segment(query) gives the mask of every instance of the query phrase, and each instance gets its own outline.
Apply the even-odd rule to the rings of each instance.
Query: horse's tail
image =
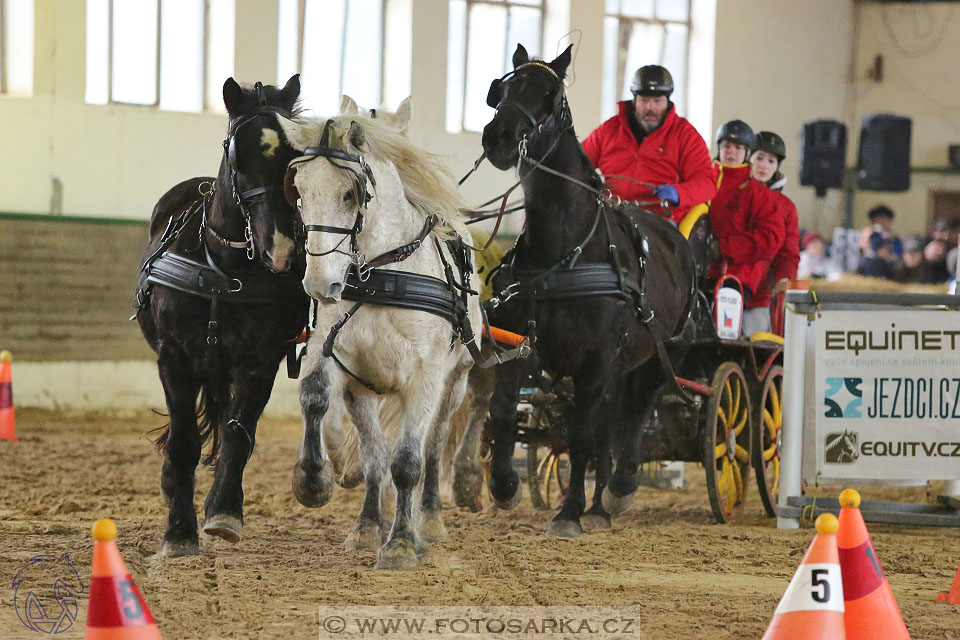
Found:
[[[221,422],[224,406],[222,400],[214,399],[217,394],[212,394],[204,387],[200,392],[196,407],[196,412],[201,443],[201,447],[210,441],[210,447],[207,453],[202,459],[203,465],[210,465],[215,463],[218,457],[220,446],[220,431],[218,427]],[[166,454],[169,437],[170,421],[160,427],[150,430],[149,435],[157,434],[154,441],[157,450],[161,453]]]

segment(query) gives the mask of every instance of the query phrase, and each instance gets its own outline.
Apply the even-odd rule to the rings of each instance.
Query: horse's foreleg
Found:
[[[304,425],[304,431],[299,451],[298,459],[293,468],[292,486],[295,497],[305,507],[321,507],[331,499],[334,488],[334,475],[332,467],[325,459],[323,437],[323,420],[329,409],[332,395],[335,391],[332,384],[332,376],[324,367],[325,362],[316,357],[311,358],[312,352],[308,350],[307,361],[308,367],[307,372],[299,384],[299,396]],[[341,418],[338,410],[332,414],[336,420]]]
[[[244,494],[242,484],[244,469],[254,449],[258,421],[271,394],[279,362],[261,362],[243,363],[231,371],[232,383],[229,388],[230,394],[224,423],[220,425],[221,439],[213,483],[205,502],[205,513],[203,532],[207,535],[219,537],[234,543],[240,540],[243,522],[243,504]]]
[[[475,367],[468,373],[468,389],[465,395],[465,409],[463,419],[467,420],[466,430],[457,448],[454,461],[453,492],[456,505],[476,512],[481,510],[480,497],[483,477],[482,464],[480,459],[479,446],[484,423],[487,416],[496,374],[494,370]]]
[[[596,441],[594,454],[595,464],[595,485],[591,507],[581,516],[581,525],[590,530],[603,530],[611,528],[610,514],[604,509],[602,502],[603,492],[609,480],[612,465],[611,448],[610,443],[612,434],[618,421],[619,411],[624,386],[621,380],[615,378],[610,392],[604,396],[599,419],[596,425]]]
[[[440,541],[446,539],[446,531],[440,515],[442,508],[439,486],[440,458],[449,436],[451,416],[463,400],[466,388],[469,370],[473,362],[468,359],[458,363],[450,373],[445,383],[438,407],[427,436],[424,458],[424,481],[422,490],[423,522],[420,529],[421,534],[426,542]]]
[[[646,414],[647,405],[652,401],[654,392],[659,385],[659,379],[657,375],[659,364],[656,359],[652,359],[625,377],[623,396],[624,402],[621,407],[618,420],[616,446],[618,455],[616,467],[611,476],[610,481],[602,496],[603,506],[610,514],[617,515],[625,511],[631,504],[638,485],[637,478],[637,470],[641,454],[640,448],[642,431],[645,426],[637,417]]]
[[[197,421],[196,402],[199,386],[195,380],[189,360],[178,348],[161,344],[158,354],[158,369],[166,400],[170,422],[166,445],[166,452],[161,474],[161,492],[169,507],[168,523],[159,555],[174,557],[199,553],[196,511],[193,502],[195,487],[195,470],[200,458],[202,443]]]
[[[491,468],[491,474],[488,483],[491,494],[498,507],[505,509],[512,509],[521,501],[522,493],[519,475],[512,467],[517,428],[517,409],[520,380],[528,364],[513,360],[497,367],[494,391],[490,401],[490,425],[493,442]]]
[[[348,536],[345,542],[347,552],[359,549],[375,550],[379,548],[385,537],[385,533],[380,501],[381,491],[386,473],[387,448],[385,439],[379,422],[377,398],[365,391],[355,390],[347,390],[344,395],[347,409],[358,432],[360,444],[360,458],[365,484],[365,495],[357,526]]]

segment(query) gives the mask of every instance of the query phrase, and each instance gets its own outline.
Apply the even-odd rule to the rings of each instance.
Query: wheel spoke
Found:
[[[730,514],[736,502],[736,498],[739,491],[740,477],[736,462],[734,462],[728,465],[729,475],[732,482],[728,482],[728,486],[725,498],[725,513]]]
[[[720,459],[725,457],[727,453],[727,445],[726,441],[716,445],[716,459]]]
[[[723,495],[726,493],[730,480],[730,470],[728,462],[726,458],[723,458],[721,465],[721,470],[719,479],[717,483],[717,488],[718,494]]]
[[[764,426],[765,426],[767,432],[770,437],[775,437],[777,425],[773,417],[768,409],[764,408],[762,417]]]
[[[739,378],[735,378],[732,386],[734,390],[733,394],[731,398],[732,407],[730,412],[731,420],[734,420],[739,413],[741,402],[741,394],[742,396],[741,386]]]
[[[771,460],[775,458],[777,451],[776,443],[769,447],[763,451],[763,458],[765,462],[769,462]]]
[[[780,469],[780,465],[779,456],[773,458],[773,478],[772,487],[770,491],[771,495],[777,495],[779,489]]]
[[[728,419],[727,415],[723,408],[718,406],[717,410],[718,422],[718,426],[723,427],[724,431],[728,428],[730,423]]]
[[[742,501],[744,496],[744,484],[743,480],[742,469],[740,465],[737,461],[733,461],[732,466],[732,474],[734,481],[736,490],[734,494],[735,503],[738,503]],[[732,511],[732,504],[731,509]]]
[[[773,383],[770,388],[769,397],[772,405],[775,422],[778,426],[782,424],[782,404],[780,398],[780,391],[778,388],[777,384]]]
[[[741,463],[745,463],[749,458],[750,453],[739,444],[737,444],[735,454],[736,459]]]
[[[744,410],[737,418],[738,422],[734,428],[734,432],[736,435],[740,435],[744,429],[747,423],[749,415],[749,411],[747,409],[746,403],[744,403]]]

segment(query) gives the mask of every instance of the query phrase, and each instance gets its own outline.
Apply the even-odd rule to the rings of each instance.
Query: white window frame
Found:
[[[687,20],[663,19],[656,17],[656,2],[654,2],[654,17],[639,17],[622,14],[622,0],[618,0],[618,12],[609,12],[605,10],[604,17],[618,19],[618,37],[617,66],[615,73],[616,87],[615,100],[621,100],[625,87],[620,84],[626,77],[626,61],[631,33],[635,24],[660,25],[666,33],[666,25],[681,25],[687,28],[685,61],[683,94],[684,98],[683,104],[677,104],[674,100],[675,108],[686,115],[689,103],[689,95],[688,91],[690,70],[691,36],[693,31],[692,0],[685,0],[687,4]],[[664,36],[658,61],[651,60],[648,64],[662,64],[666,39]],[[607,68],[603,70],[604,74],[608,72]]]
[[[544,46],[545,26],[547,11],[547,0],[536,2],[518,2],[514,0],[464,0],[466,4],[465,11],[465,28],[464,37],[462,75],[463,80],[458,97],[460,101],[459,122],[447,123],[447,131],[468,132],[478,132],[478,130],[468,128],[465,121],[466,109],[466,97],[468,88],[469,72],[469,59],[471,28],[471,7],[478,5],[489,5],[501,7],[505,7],[507,11],[506,33],[510,33],[510,8],[516,7],[540,10],[540,36],[541,50]],[[512,55],[517,43],[511,42],[505,38],[504,63],[503,73],[510,71],[512,63]],[[450,64],[449,55],[446,63]],[[451,124],[455,125],[451,130]]]
[[[376,105],[362,105],[366,107],[375,107],[385,103],[387,87],[386,76],[388,45],[387,23],[388,19],[390,0],[379,0],[381,4],[380,58],[378,62],[379,86],[379,92]],[[296,73],[302,74],[304,66],[304,48],[306,21],[306,10],[307,0],[297,0]],[[338,74],[338,94],[342,96],[344,92],[345,62],[347,58],[347,40],[348,22],[350,15],[349,7],[351,0],[345,0],[343,22],[341,26],[342,35],[340,43],[340,68]],[[313,109],[311,105],[307,104],[303,106],[308,110]],[[280,78],[281,83],[286,78]]]
[[[157,42],[155,77],[155,100],[151,103],[136,103],[114,100],[113,91],[113,58],[114,8],[115,2],[121,2],[125,0],[107,0],[108,8],[106,77],[107,95],[106,105],[112,105],[117,104],[159,108],[161,100],[162,60],[162,21],[164,0],[157,0],[157,22],[156,26]],[[209,70],[209,64],[211,57],[211,0],[204,0],[203,25],[202,102],[201,112],[216,111],[223,111],[223,105],[219,101],[211,102],[211,95],[219,95],[212,92],[211,83],[215,80],[210,77]]]

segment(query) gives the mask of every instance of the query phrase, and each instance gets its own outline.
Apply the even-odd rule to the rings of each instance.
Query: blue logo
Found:
[[[826,385],[824,400],[826,410],[824,415],[828,418],[857,418],[862,417],[861,409],[863,392],[860,387],[864,379],[858,378],[827,377],[825,381]]]
[[[12,583],[14,594],[14,604],[17,615],[22,624],[32,631],[48,634],[59,634],[71,628],[78,615],[78,597],[84,590],[84,586],[77,571],[70,561],[69,553],[65,553],[59,557],[48,555],[35,556],[17,572]]]

